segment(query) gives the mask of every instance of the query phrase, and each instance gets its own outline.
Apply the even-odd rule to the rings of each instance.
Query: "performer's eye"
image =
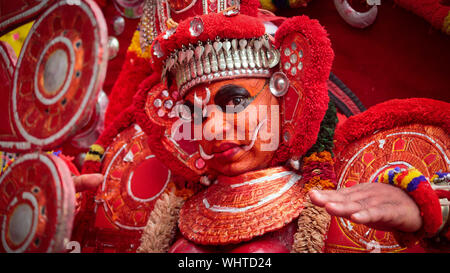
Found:
[[[238,96],[239,97],[235,97],[230,100],[227,104],[227,106],[237,106],[242,105],[245,101],[246,98]]]
[[[204,119],[203,118],[203,110],[195,105],[190,101],[185,101],[183,107],[187,110],[184,114],[186,117],[189,113],[191,117],[191,121],[193,120],[195,124],[200,124],[206,120]]]
[[[237,85],[229,84],[221,87],[214,97],[214,101],[216,105],[220,107],[222,111],[236,113],[241,111],[245,109],[251,102],[253,98],[251,97],[249,92],[244,88]]]

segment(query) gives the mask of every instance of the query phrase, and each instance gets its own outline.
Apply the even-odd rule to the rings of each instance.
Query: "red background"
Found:
[[[378,8],[378,15],[373,25],[362,30],[351,27],[338,15],[332,0],[313,0],[305,8],[285,10],[275,14],[288,17],[304,14],[319,21],[329,33],[335,55],[332,72],[342,80],[359,98],[366,107],[391,99],[398,98],[426,97],[450,102],[450,36],[433,27],[424,19],[397,5],[393,1],[381,0],[381,4]]]

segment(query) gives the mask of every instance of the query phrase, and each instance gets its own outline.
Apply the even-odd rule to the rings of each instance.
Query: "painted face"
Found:
[[[250,171],[267,167],[278,147],[280,131],[279,127],[280,121],[278,100],[269,92],[268,79],[236,79],[216,82],[208,85],[204,84],[193,88],[185,98],[185,104],[193,114],[193,128],[198,141],[200,154],[207,163],[210,170],[214,171],[219,175],[235,176]]]

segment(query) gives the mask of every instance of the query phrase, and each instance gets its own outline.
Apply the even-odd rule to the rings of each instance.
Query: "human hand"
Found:
[[[343,188],[336,190],[311,190],[309,194],[312,203],[321,207],[325,207],[329,214],[346,218],[358,224],[363,224],[371,228],[388,231],[393,231],[414,232],[420,229],[422,225],[422,218],[418,207],[412,198],[410,198],[406,192],[392,185],[379,183],[363,183],[347,188]]]
[[[94,173],[96,174],[85,174],[78,176],[74,176],[73,179],[75,187],[76,192],[78,192],[95,189],[99,184],[103,181],[104,177],[102,174]]]

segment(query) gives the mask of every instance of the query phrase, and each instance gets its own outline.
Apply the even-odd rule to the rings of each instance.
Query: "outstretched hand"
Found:
[[[74,176],[73,179],[75,187],[76,192],[80,192],[82,191],[95,189],[99,184],[103,181],[104,177],[102,174],[96,174],[98,173],[94,174],[85,174],[78,176]]]
[[[336,190],[311,190],[309,194],[313,204],[321,207],[325,207],[329,214],[346,218],[358,224],[363,224],[371,228],[388,231],[393,231],[414,232],[420,229],[422,225],[422,220],[419,209],[415,202],[403,190],[387,184],[377,183],[363,183],[347,188],[343,188]]]

